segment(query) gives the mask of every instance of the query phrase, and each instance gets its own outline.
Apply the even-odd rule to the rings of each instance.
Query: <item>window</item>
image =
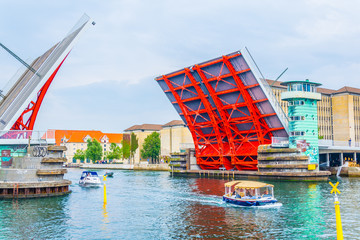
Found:
[[[302,100],[297,100],[299,101],[289,101],[289,106],[294,106],[292,105],[296,106],[303,105],[306,103]]]
[[[311,85],[311,92],[316,92],[316,88],[315,85]]]
[[[305,132],[303,131],[292,131],[291,133],[290,131],[290,136],[304,136],[305,134]]]
[[[305,120],[305,116],[291,116],[290,119],[292,121],[294,121]]]

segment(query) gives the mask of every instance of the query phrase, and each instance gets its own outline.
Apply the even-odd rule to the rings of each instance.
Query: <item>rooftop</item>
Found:
[[[169,127],[174,126],[187,125],[181,120],[175,120],[171,121],[163,125],[163,127]]]
[[[330,89],[317,87],[317,92],[328,95],[334,94],[345,93],[349,93],[360,94],[360,89],[346,86],[345,86],[337,90]],[[280,84],[284,83],[280,81],[277,81],[266,79],[267,83],[271,86],[272,84],[272,87],[281,88],[286,89],[287,87]]]
[[[55,137],[56,145],[60,145],[61,142],[72,142],[74,143],[85,142],[86,135],[87,136],[94,138],[98,141],[101,142],[104,137],[108,137],[108,142],[113,143],[121,143],[121,142],[123,138],[123,134],[119,133],[104,133],[100,131],[94,130],[55,130]]]
[[[133,125],[133,126],[128,128],[124,130],[126,132],[140,130],[158,131],[160,131],[162,129],[162,125],[158,124],[143,124],[141,125]]]

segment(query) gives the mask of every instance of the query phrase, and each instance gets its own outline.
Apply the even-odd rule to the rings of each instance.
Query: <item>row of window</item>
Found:
[[[290,136],[304,136],[305,134],[305,132],[303,131],[292,131],[291,133],[290,131]]]
[[[292,131],[291,133],[290,131],[290,136],[304,136],[307,134],[303,131]],[[312,135],[316,135],[316,132],[312,132]]]
[[[290,121],[294,121],[305,120],[305,116],[291,116],[289,117]],[[312,120],[315,120],[315,118],[313,115],[311,116]],[[308,116],[307,114],[306,118]]]
[[[306,103],[302,100],[297,100],[299,101],[289,101],[288,104],[290,106],[294,106],[303,105]]]
[[[290,119],[292,121],[305,120],[305,116],[291,116]]]
[[[74,146],[77,144],[73,143],[73,147]],[[106,147],[106,144],[104,144],[104,147]],[[80,145],[83,146],[83,144]]]
[[[299,91],[312,92],[316,92],[316,85],[312,84],[304,83],[296,83],[294,84],[288,84],[288,91]]]

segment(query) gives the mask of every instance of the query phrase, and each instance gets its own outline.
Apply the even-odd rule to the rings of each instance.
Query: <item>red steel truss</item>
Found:
[[[22,113],[10,130],[33,130],[37,115],[44,98],[53,80],[61,66],[65,60],[67,56],[66,56],[56,69],[49,78],[37,94],[37,96],[35,102],[31,101],[28,106]]]
[[[278,136],[277,131],[284,131],[284,126],[278,124],[278,120],[274,122],[275,112],[259,83],[242,57],[240,52],[225,56],[186,68],[176,72],[161,76],[156,79],[192,133],[198,165],[203,169],[218,169],[222,166],[229,170],[235,168],[239,170],[257,170],[257,149],[260,144],[270,144],[272,135]]]

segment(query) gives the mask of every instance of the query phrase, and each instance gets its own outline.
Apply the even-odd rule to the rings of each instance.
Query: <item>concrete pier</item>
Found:
[[[172,176],[188,177],[203,178],[212,178],[223,179],[236,180],[243,179],[260,180],[264,179],[275,180],[300,181],[327,181],[329,176],[330,176],[330,172],[322,173],[324,172],[314,172],[311,174],[304,172],[269,172],[247,171],[231,171],[209,170],[185,170],[183,171],[177,171],[171,172]]]
[[[13,157],[11,165],[4,167],[0,169],[0,198],[29,198],[38,197],[57,196],[67,194],[71,192],[69,189],[70,181],[63,179],[63,177],[67,170],[63,168],[63,163],[67,160],[61,156],[66,147],[60,146],[31,146],[28,150],[26,156],[18,157]]]

